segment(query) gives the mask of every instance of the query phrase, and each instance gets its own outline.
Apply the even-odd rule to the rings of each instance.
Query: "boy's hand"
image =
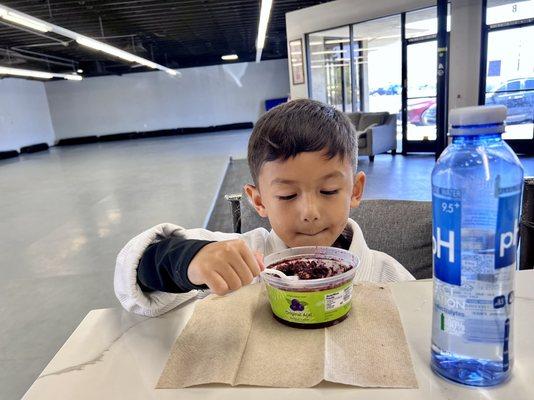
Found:
[[[264,268],[262,254],[257,252],[253,253],[244,241],[239,239],[235,240],[223,241],[211,243],[202,248],[194,257],[189,265],[187,275],[190,282],[196,285],[206,284],[210,288],[212,292],[218,295],[223,295],[231,291],[236,290],[252,282],[253,278],[259,275]]]

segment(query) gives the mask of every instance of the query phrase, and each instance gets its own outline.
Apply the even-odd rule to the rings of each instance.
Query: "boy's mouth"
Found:
[[[307,236],[315,236],[327,230],[327,228],[324,229],[319,231],[315,233],[311,233],[299,232],[299,234]]]

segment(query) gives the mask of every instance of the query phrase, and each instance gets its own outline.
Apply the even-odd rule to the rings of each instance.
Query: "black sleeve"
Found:
[[[145,251],[138,266],[137,273],[137,283],[144,292],[159,291],[174,293],[183,293],[195,289],[207,289],[207,285],[195,285],[190,282],[187,276],[188,267],[191,261],[198,252],[206,245],[213,241],[186,239],[180,236],[174,236],[152,244]]]

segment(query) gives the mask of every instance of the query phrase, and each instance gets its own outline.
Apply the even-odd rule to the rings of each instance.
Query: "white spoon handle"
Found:
[[[268,273],[269,274],[276,275],[281,278],[284,279],[293,280],[297,280],[299,279],[297,275],[289,276],[288,276],[284,273],[276,269],[270,268],[266,268],[266,269],[262,271],[262,274]]]

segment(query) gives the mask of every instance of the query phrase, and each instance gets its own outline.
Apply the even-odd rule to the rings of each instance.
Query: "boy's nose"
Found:
[[[308,222],[314,222],[320,219],[320,215],[316,202],[309,198],[304,201],[303,219]]]

